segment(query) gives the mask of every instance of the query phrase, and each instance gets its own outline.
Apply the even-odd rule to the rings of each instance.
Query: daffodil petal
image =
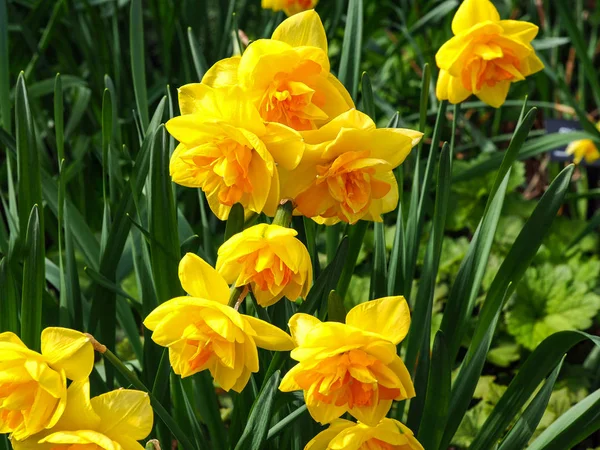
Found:
[[[98,430],[114,440],[118,440],[120,436],[126,436],[135,440],[141,440],[146,438],[150,434],[153,424],[153,412],[150,403],[149,395],[145,392],[134,390],[120,389],[92,398],[91,403],[94,410],[102,420]]]
[[[498,11],[490,0],[466,0],[462,2],[455,15],[452,22],[452,32],[456,35],[467,30],[477,24],[486,21],[499,22],[500,18]]]
[[[41,352],[48,361],[50,365],[59,370],[64,370],[67,378],[75,381],[84,379],[88,377],[92,370],[94,362],[94,350],[89,337],[80,332],[70,329],[55,327],[50,327],[43,330],[41,337]]]
[[[187,253],[182,259],[179,265],[179,277],[183,288],[190,296],[212,300],[222,304],[227,304],[229,297],[229,287],[226,282],[217,271],[201,258],[193,253]]]
[[[319,319],[311,315],[306,314],[302,313],[297,313],[292,316],[288,324],[291,332],[292,337],[298,345],[303,345],[307,338],[314,329],[314,328],[322,323]]]
[[[319,16],[314,10],[310,10],[295,15],[285,20],[277,27],[272,36],[272,39],[285,42],[293,47],[308,46],[317,47],[322,49],[326,54],[328,51],[327,37],[323,25]]]
[[[242,317],[255,333],[256,334],[252,334],[254,340],[257,346],[268,350],[277,351],[291,351],[295,346],[294,342],[290,336],[282,330],[277,327],[259,319],[251,316],[243,315]]]
[[[370,301],[357,305],[348,312],[346,319],[347,324],[363,330],[378,334],[384,337],[395,344],[401,342],[407,334],[410,326],[410,312],[408,304],[402,295],[395,297],[387,297],[376,300]]]

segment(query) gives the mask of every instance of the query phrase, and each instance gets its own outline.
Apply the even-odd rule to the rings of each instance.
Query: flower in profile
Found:
[[[279,182],[277,164],[283,168],[292,169],[300,162],[304,149],[302,139],[298,132],[277,123],[264,123],[256,109],[238,87],[214,89],[196,82],[179,88],[179,101],[182,115],[167,121],[166,128],[180,143],[171,157],[170,172],[174,182],[184,186],[201,188],[205,193],[211,209],[219,219],[226,220],[233,205],[238,202],[251,211],[273,215],[279,200]]]
[[[278,328],[256,318],[241,314],[228,304],[230,293],[229,286],[218,272],[198,256],[188,252],[181,261],[179,267],[179,275],[183,288],[191,296],[174,298],[158,306],[144,321],[145,326],[153,331],[152,338],[157,344],[168,348],[171,366],[176,374],[186,377],[207,369],[223,390],[241,392],[249,380],[251,373],[259,370],[257,346],[268,350],[283,351],[291,350],[294,344],[290,336]]]
[[[356,110],[350,110],[319,129],[302,133],[307,146],[303,160],[296,170],[281,172],[281,196],[295,199],[298,213],[329,224],[341,221],[353,224],[359,220],[382,221],[381,215],[396,208],[399,197],[398,188],[393,169],[402,163],[415,145],[421,140],[422,133],[406,129],[391,128],[377,129],[374,122],[366,115]]]
[[[16,440],[22,440],[45,429],[52,427],[57,423],[64,411],[67,399],[67,379],[77,381],[88,377],[93,367],[94,359],[94,350],[88,337],[77,331],[64,328],[45,328],[41,335],[41,354],[29,349],[15,334],[8,332],[0,333],[0,433],[11,433],[11,437]]]
[[[589,139],[583,139],[572,142],[568,145],[566,149],[566,153],[573,156],[573,160],[575,164],[579,164],[583,160],[590,164],[600,159],[600,152],[596,144],[593,140]],[[597,128],[600,132],[600,121],[597,125]]]
[[[347,412],[366,425],[375,426],[385,417],[394,400],[402,400],[414,397],[415,392],[409,373],[396,351],[396,346],[407,334],[410,323],[409,307],[404,297],[387,297],[358,305],[348,312],[346,323],[325,322],[306,314],[294,314],[289,324],[292,335],[298,346],[291,352],[291,357],[299,363],[284,376],[279,389],[285,392],[303,390],[306,404],[311,415],[317,421],[325,425]]]
[[[233,236],[219,248],[216,269],[229,284],[233,284],[238,287],[249,285],[259,304],[264,307],[270,306],[280,300],[284,296],[293,301],[300,297],[305,298],[312,283],[312,267],[308,250],[296,237],[297,231],[277,225],[259,224]]]
[[[153,424],[153,414],[148,394],[140,391],[123,389],[112,391],[90,399],[90,389],[88,379],[72,382],[68,389],[66,409],[58,422],[53,427],[23,441],[12,440],[13,450],[88,450],[92,449],[113,450],[143,450],[142,445],[138,441],[145,439],[151,432]]]
[[[356,423],[342,419],[335,419],[328,428],[320,433],[308,443],[304,450],[338,450],[342,449],[349,450],[423,450],[422,446],[417,440],[411,430],[400,422],[389,418],[385,418],[373,427],[360,423]]]
[[[354,106],[349,94],[343,86],[330,72],[330,67],[327,51],[328,46],[325,31],[318,15],[315,11],[311,10],[293,16],[284,21],[275,31],[271,39],[261,39],[254,42],[249,46],[241,57],[234,57],[218,61],[205,75],[201,83],[214,87],[223,87],[239,85],[258,109],[264,121],[281,123],[299,131],[316,129]]]
[[[271,9],[274,11],[283,11],[289,16],[314,8],[317,4],[319,0],[263,0],[261,5],[263,9]]]
[[[473,94],[486,103],[497,108],[504,103],[511,83],[523,80],[528,76],[543,69],[543,64],[537,56],[531,44],[538,32],[538,27],[530,22],[511,20],[501,20],[498,12],[490,0],[466,0],[460,5],[452,22],[452,29],[454,36],[441,47],[436,55],[436,61],[440,71],[436,91],[439,99],[446,99],[453,103],[460,103]]]

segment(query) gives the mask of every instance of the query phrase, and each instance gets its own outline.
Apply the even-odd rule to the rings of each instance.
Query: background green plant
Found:
[[[547,65],[545,71],[513,86],[507,105],[495,111],[474,100],[455,108],[435,99],[435,52],[450,35],[450,21],[459,1],[322,0],[318,8],[329,36],[331,63],[362,109],[384,126],[407,126],[425,131],[425,140],[398,171],[403,202],[383,223],[325,228],[297,217],[293,223],[311,253],[317,279],[307,301],[299,307],[286,301],[264,311],[247,302],[246,313],[265,315],[282,329],[296,309],[336,321],[355,303],[386,295],[404,294],[413,309],[413,328],[401,351],[415,380],[418,397],[409,404],[396,404],[391,415],[406,421],[428,449],[469,448],[488,450],[503,439],[499,448],[567,449],[600,447],[599,424],[600,353],[597,338],[573,330],[597,331],[600,306],[596,199],[599,195],[592,169],[567,167],[548,159],[549,150],[580,138],[599,139],[593,124],[600,102],[600,90],[595,69],[600,13],[578,0],[571,9],[563,2],[495,1],[502,15],[541,24],[536,47]],[[0,0],[0,145],[4,156],[0,169],[2,216],[0,223],[0,329],[18,332],[29,346],[38,346],[40,327],[59,324],[91,332],[118,355],[152,393],[156,405],[165,405],[153,433],[165,446],[175,436],[183,448],[213,449],[301,448],[321,429],[309,418],[301,396],[276,392],[280,371],[290,368],[289,356],[261,352],[261,369],[242,394],[224,394],[205,372],[183,380],[171,374],[165,352],[148,338],[140,322],[156,305],[181,293],[176,268],[180,255],[192,250],[213,264],[224,235],[240,228],[240,221],[219,222],[209,211],[202,193],[170,184],[167,162],[175,144],[161,124],[178,113],[175,87],[198,80],[213,62],[245,47],[247,39],[267,37],[284,16],[261,10],[258,0],[60,0],[56,1]],[[93,393],[132,384],[131,375],[99,360],[92,375]],[[542,120],[553,116],[577,119],[585,131],[547,135]],[[9,443],[0,436],[0,449]]]

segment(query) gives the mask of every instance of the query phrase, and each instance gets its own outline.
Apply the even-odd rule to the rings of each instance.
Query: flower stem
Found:
[[[93,336],[88,335],[93,345],[95,350],[102,354],[106,361],[107,361],[137,389],[148,393],[153,409],[160,418],[167,426],[176,438],[186,450],[194,450],[195,447],[170,414],[149,390],[139,379],[134,372],[127,368],[123,362],[112,352],[93,338]]]
[[[276,211],[272,224],[281,226],[289,228],[291,224],[293,209],[294,211],[295,205],[291,199],[283,199],[279,205]]]
[[[237,310],[238,310],[241,303],[247,295],[249,288],[248,284],[243,286],[234,287],[231,292],[229,301],[227,305]]]

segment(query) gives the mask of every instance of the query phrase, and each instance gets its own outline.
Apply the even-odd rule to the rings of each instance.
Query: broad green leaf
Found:
[[[346,316],[346,311],[344,305],[343,299],[333,290],[329,293],[328,302],[328,321],[344,323]]]
[[[278,393],[278,389],[280,378],[280,372],[276,371],[271,377],[254,403],[244,431],[240,439],[236,445],[234,450],[259,450],[265,446],[274,403],[276,394]]]
[[[27,227],[26,245],[27,251],[27,255],[24,262],[23,271],[22,297],[21,312],[21,337],[24,343],[31,349],[39,351],[40,347],[40,339],[42,328],[42,296],[45,289],[45,252],[42,231],[40,221],[40,212],[38,206],[34,205],[31,212]]]

